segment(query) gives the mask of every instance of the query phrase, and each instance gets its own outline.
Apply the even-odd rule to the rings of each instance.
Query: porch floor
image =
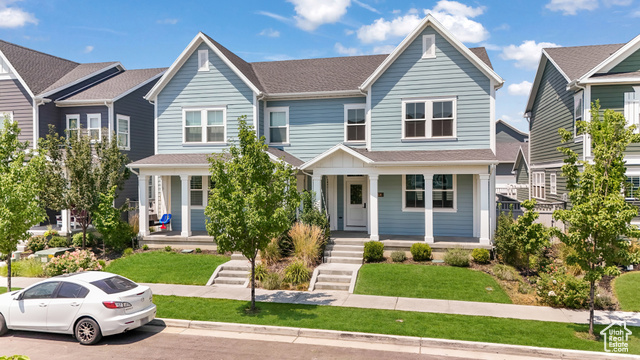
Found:
[[[200,248],[204,250],[217,250],[217,247],[211,236],[210,237],[206,231],[192,231],[192,235],[188,237],[183,237],[180,231],[157,231],[144,236],[140,242],[140,245],[147,245],[151,248],[162,248],[169,246],[181,249],[189,249]]]
[[[429,245],[434,249],[447,249],[457,247],[465,249],[483,248],[492,249],[492,245],[481,245],[478,238],[470,237],[458,237],[434,236],[434,243]],[[424,242],[424,236],[418,235],[403,235],[381,234],[379,239],[385,246],[385,250],[408,250],[414,242]],[[369,234],[365,232],[339,231],[331,231],[331,239],[369,239]]]

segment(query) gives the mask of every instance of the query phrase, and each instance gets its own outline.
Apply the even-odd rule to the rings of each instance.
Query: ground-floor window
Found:
[[[634,200],[640,199],[640,176],[628,176],[626,180],[625,197],[628,199],[636,199]]]
[[[455,210],[456,206],[455,201],[455,175],[447,174],[437,174],[433,176],[432,186],[433,188],[432,196],[433,200],[432,205],[435,210]],[[417,211],[425,209],[425,185],[424,176],[419,174],[410,174],[403,177],[403,209],[407,211]]]
[[[541,199],[545,199],[545,173],[543,172],[533,172],[532,175],[532,197]]]
[[[203,176],[192,176],[190,183],[190,205],[193,207],[203,207],[205,204],[205,191],[203,181]]]

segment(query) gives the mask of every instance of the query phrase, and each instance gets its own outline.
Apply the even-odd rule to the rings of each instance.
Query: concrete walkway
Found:
[[[588,323],[589,311],[579,310],[558,309],[549,307],[448,300],[425,299],[379,296],[351,294],[341,291],[321,291],[308,292],[256,289],[256,301],[267,302],[364,308],[436,313],[483,316],[518,319],[572,323]],[[160,284],[142,284],[149,286],[155,295],[168,295],[222,299],[241,300],[250,301],[250,288],[222,286],[203,286]],[[596,324],[609,324],[614,321],[626,321],[628,326],[640,326],[640,313],[616,311],[595,311]],[[24,288],[43,279],[38,278],[12,278],[12,286]],[[6,278],[0,276],[0,286],[6,286]]]

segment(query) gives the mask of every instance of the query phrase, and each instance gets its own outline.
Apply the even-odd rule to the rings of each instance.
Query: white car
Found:
[[[121,333],[142,326],[156,317],[156,307],[152,301],[152,293],[149,287],[139,285],[128,279],[112,273],[91,271],[59,276],[48,279],[21,290],[0,295],[0,336],[5,334],[9,329],[71,334],[83,345],[95,344],[104,336]]]

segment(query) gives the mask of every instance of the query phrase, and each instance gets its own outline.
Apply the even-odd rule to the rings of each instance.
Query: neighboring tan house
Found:
[[[149,234],[149,227],[140,226],[143,243],[164,236],[178,243],[186,244],[206,235],[204,210],[210,185],[208,155],[225,149],[237,137],[238,117],[245,115],[260,136],[264,136],[273,160],[282,159],[298,169],[298,189],[314,189],[318,200],[329,212],[331,230],[362,232],[373,240],[399,238],[428,242],[471,243],[475,247],[490,246],[495,222],[495,111],[495,91],[503,85],[503,79],[495,73],[484,48],[468,49],[431,16],[427,16],[391,54],[268,62],[248,63],[203,33],[199,33],[146,96],[156,108],[155,155],[132,163],[130,167],[139,172],[140,220],[147,222],[148,209],[143,206],[148,195],[147,181],[151,177],[159,179],[159,213],[172,213],[171,232]]]
[[[567,196],[566,182],[560,170],[565,156],[556,149],[563,145],[557,130],[562,127],[574,133],[574,139],[566,144],[579,154],[579,160],[588,160],[591,156],[590,137],[576,133],[575,125],[578,120],[589,121],[591,117],[591,103],[599,100],[602,111],[610,108],[623,114],[630,125],[640,123],[640,35],[625,44],[618,44],[552,48],[543,49],[541,58],[525,112],[530,119],[530,153],[527,158],[530,171],[530,198],[534,198],[549,209],[566,206]],[[626,156],[628,177],[633,186],[628,189],[627,198],[638,199],[640,188],[640,145],[635,144],[628,147]]]
[[[518,184],[516,172],[514,170],[517,156],[521,148],[528,146],[528,134],[519,130],[502,120],[496,121],[496,155],[499,162],[496,168],[496,193],[515,199],[519,188],[529,185]]]
[[[127,70],[118,62],[80,64],[0,40],[0,112],[18,123],[21,130],[20,140],[29,142],[35,148],[39,138],[46,136],[50,124],[54,126],[59,134],[78,134],[82,131],[98,138],[107,130],[110,137],[113,133],[130,160],[134,161],[153,154],[153,135],[154,107],[143,98],[163,73],[165,69]],[[137,180],[134,174],[119,194],[117,205],[121,204],[128,198],[137,202]],[[66,233],[74,219],[67,210],[60,215],[49,211],[49,221],[61,225],[61,231]]]

